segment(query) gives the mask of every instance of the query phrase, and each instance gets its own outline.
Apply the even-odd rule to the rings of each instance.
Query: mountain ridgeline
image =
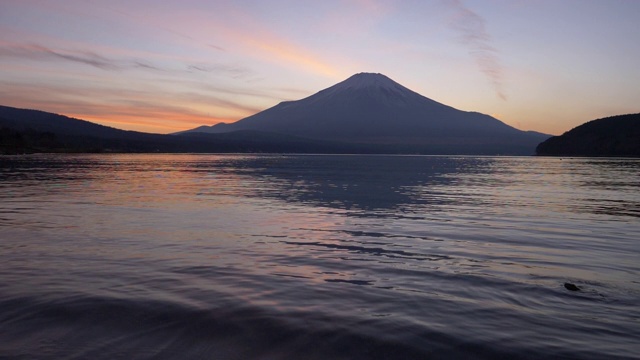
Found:
[[[359,153],[505,155],[533,155],[537,145],[550,135],[517,130],[490,116],[474,112],[465,112],[434,101],[406,88],[381,74],[361,73],[306,98],[296,101],[287,101],[231,124],[204,126],[170,135],[153,134],[121,130],[46,112],[0,106],[0,153],[51,152],[262,152],[279,153]]]
[[[614,157],[640,157],[640,113],[614,116],[590,121],[575,128],[559,136],[552,137],[541,143],[536,149],[537,155],[548,156],[591,156]]]
[[[488,154],[532,155],[537,144],[550,136],[541,133],[520,131],[490,116],[475,112],[465,112],[434,101],[406,88],[381,74],[360,73],[306,98],[296,101],[287,101],[231,124],[218,124],[210,127],[202,126],[182,133],[204,132],[209,133],[226,133],[242,130],[249,130],[276,133],[311,139],[379,147],[391,152],[439,154]]]
[[[280,153],[371,153],[379,149],[305,139],[284,135],[264,132],[244,131],[222,134],[205,134],[199,133],[180,135],[165,135],[121,130],[65,116],[41,111],[0,106],[0,154],[18,154],[42,152],[77,152],[81,153],[118,152],[134,152],[205,153],[257,153],[261,152]]]

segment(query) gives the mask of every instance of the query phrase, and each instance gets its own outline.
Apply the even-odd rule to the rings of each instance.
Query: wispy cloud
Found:
[[[0,58],[5,57],[10,57],[17,58],[40,61],[55,60],[63,60],[87,65],[105,70],[119,70],[122,66],[114,61],[105,57],[89,51],[70,51],[66,52],[53,50],[44,46],[33,44],[22,45],[14,44],[6,46],[0,46]]]
[[[44,62],[51,61],[61,61],[81,64],[108,71],[120,71],[130,69],[169,73],[185,73],[202,72],[220,74],[236,79],[246,78],[252,75],[253,71],[247,67],[224,64],[185,64],[183,68],[173,68],[163,67],[152,63],[146,60],[142,60],[132,57],[117,58],[104,56],[94,51],[84,50],[72,50],[54,49],[38,44],[32,44],[0,43],[0,58],[14,58],[23,60],[40,61]]]
[[[162,69],[158,67],[142,61],[133,61],[134,67],[143,69],[159,71],[162,71]]]
[[[223,51],[221,52],[227,51],[222,47],[217,45],[211,44],[207,44],[208,47],[218,51]]]
[[[498,52],[492,45],[492,39],[486,28],[484,18],[464,5],[461,0],[448,0],[447,3],[454,11],[454,15],[450,23],[451,27],[459,33],[461,42],[468,47],[469,53],[474,59],[480,70],[491,82],[498,96],[503,100],[507,100],[503,87],[504,70],[499,59]]]
[[[245,42],[249,44],[253,47],[267,53],[277,59],[291,63],[313,72],[334,78],[340,78],[340,71],[329,64],[317,59],[319,58],[309,53],[309,52],[286,41],[281,39],[271,39],[264,41],[249,38],[245,38]]]
[[[224,5],[224,11],[228,16],[220,21],[213,21],[199,13],[184,13],[189,16],[190,22],[185,28],[195,33],[212,34],[219,38],[224,39],[225,43],[233,45],[223,47],[207,43],[208,47],[220,51],[237,56],[249,56],[261,62],[267,62],[280,66],[293,67],[311,73],[331,78],[340,78],[344,76],[340,68],[334,64],[326,60],[323,53],[310,48],[307,42],[295,41],[296,37],[289,33],[279,31],[265,19],[246,9],[230,2]]]
[[[215,73],[222,73],[226,74],[235,79],[245,78],[253,74],[254,72],[248,68],[240,66],[223,64],[193,64],[187,66],[187,71],[192,72]]]

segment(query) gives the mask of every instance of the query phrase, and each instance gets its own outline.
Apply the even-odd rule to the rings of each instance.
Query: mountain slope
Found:
[[[39,152],[192,152],[215,153],[243,152],[310,153],[372,153],[382,151],[376,147],[368,147],[317,140],[313,140],[280,134],[254,131],[240,131],[218,134],[190,133],[177,136],[145,133],[120,130],[65,116],[41,111],[0,106],[0,154],[18,154]]]
[[[426,146],[433,147],[439,145],[454,149],[456,145],[464,147],[468,153],[486,153],[483,149],[492,148],[491,153],[520,153],[533,154],[536,145],[548,137],[547,135],[520,131],[490,116],[474,112],[464,112],[432,100],[412,91],[381,74],[362,73],[354,75],[346,80],[301,100],[285,102],[231,124],[219,124],[208,128],[202,127],[188,131],[219,133],[241,130],[269,131],[315,139],[372,144]]]
[[[640,113],[635,114],[619,115],[590,121],[575,128],[561,135],[550,138],[538,145],[536,149],[537,155],[552,156],[625,156],[640,157]]]
[[[89,122],[84,120],[76,119],[61,115],[37,110],[15,108],[4,106],[0,106],[0,125],[18,130],[30,130],[42,132],[62,133],[75,136],[123,137],[126,133],[135,134],[135,132],[121,130]]]

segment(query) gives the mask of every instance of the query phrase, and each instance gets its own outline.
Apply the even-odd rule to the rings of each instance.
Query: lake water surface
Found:
[[[205,155],[35,155],[0,158],[0,359],[610,359],[640,359],[640,159],[575,159],[506,157]],[[566,290],[564,283],[576,284],[580,291]]]

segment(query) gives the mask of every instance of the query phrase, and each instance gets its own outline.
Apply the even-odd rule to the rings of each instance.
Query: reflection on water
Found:
[[[262,358],[275,359],[298,358],[636,358],[636,341],[640,336],[640,285],[639,160],[397,156],[166,155],[38,155],[0,158],[0,352],[10,358]],[[573,282],[582,290],[569,293],[562,284]]]
[[[640,162],[626,159],[568,160],[525,158],[384,156],[217,156],[159,155],[148,158],[130,155],[70,156],[3,159],[0,181],[5,188],[2,195],[5,200],[10,200],[15,191],[45,191],[41,194],[27,194],[32,197],[70,192],[87,192],[106,194],[109,201],[142,203],[170,202],[172,196],[194,195],[196,200],[203,200],[210,196],[237,196],[284,200],[291,203],[365,212],[380,210],[408,210],[414,205],[434,211],[450,206],[490,206],[502,204],[530,206],[532,192],[544,196],[538,204],[553,207],[571,206],[572,210],[638,217],[638,201],[628,195],[635,193],[640,185],[636,177],[640,169]],[[111,195],[126,196],[126,199],[113,199]],[[124,186],[128,191],[118,192]]]

